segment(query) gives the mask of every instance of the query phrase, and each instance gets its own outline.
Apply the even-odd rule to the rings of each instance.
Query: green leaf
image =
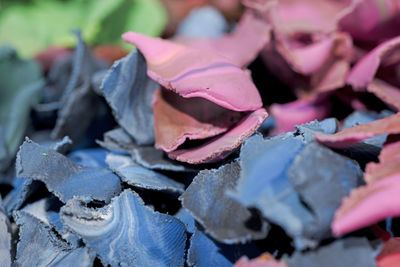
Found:
[[[0,172],[8,167],[11,160],[14,156],[22,139],[29,121],[29,116],[32,105],[38,103],[41,89],[44,85],[40,68],[38,64],[32,60],[21,60],[17,55],[15,50],[8,46],[0,47],[0,139]]]

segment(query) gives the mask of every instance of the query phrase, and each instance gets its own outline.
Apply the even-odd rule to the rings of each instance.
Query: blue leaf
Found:
[[[112,197],[116,195],[121,191],[120,179],[108,169],[88,167],[76,164],[66,157],[51,149],[40,146],[32,141],[27,139],[20,148],[17,157],[16,168],[18,177],[28,178],[41,181],[46,184],[48,190],[56,195],[61,201],[65,202],[75,196],[79,196],[90,197],[94,199],[108,202]]]
[[[71,230],[81,237],[85,243],[97,253],[104,264],[109,264],[112,266],[183,266],[184,260],[186,238],[185,233],[185,227],[180,221],[173,217],[168,215],[155,212],[150,208],[146,206],[137,194],[128,189],[122,192],[120,196],[114,198],[109,205],[102,208],[91,208],[85,207],[89,200],[84,200],[75,198],[68,202],[61,210],[61,218],[63,223]]]

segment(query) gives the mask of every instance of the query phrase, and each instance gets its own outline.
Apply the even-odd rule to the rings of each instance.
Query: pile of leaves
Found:
[[[400,264],[400,209],[397,202],[400,191],[400,3],[396,0],[379,1],[371,0],[194,0],[183,3],[171,0],[155,1],[55,1],[33,0],[28,3],[7,3],[0,13],[0,40],[24,48],[23,54],[34,58],[22,58],[11,45],[0,46],[0,266],[146,266],[367,266],[392,267]],[[61,23],[49,24],[43,13],[53,14]],[[65,37],[65,29],[82,28]],[[75,38],[75,46],[70,48],[70,38]]]

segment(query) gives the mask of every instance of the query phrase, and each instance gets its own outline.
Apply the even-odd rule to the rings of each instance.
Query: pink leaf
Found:
[[[332,135],[322,135],[320,134],[315,137],[320,142],[330,147],[337,148],[343,148],[354,144],[365,139],[384,134],[388,133],[391,134],[400,134],[400,113],[396,114],[370,123],[358,125]]]
[[[371,0],[358,1],[357,5],[352,12],[348,14],[340,21],[340,25],[343,30],[350,33],[355,39],[360,41],[378,43],[386,39],[391,38],[400,34],[400,0],[387,0],[383,1]]]
[[[384,245],[380,253],[376,258],[378,267],[398,267],[400,260],[400,238],[398,237],[394,237],[384,243]]]
[[[254,259],[250,260],[245,256],[241,257],[235,264],[234,267],[287,267],[287,265],[283,260],[281,261],[276,260],[268,253],[264,253],[258,257]]]
[[[189,163],[196,164],[217,161],[227,156],[243,142],[244,140],[255,132],[267,118],[268,114],[265,109],[261,108],[252,112],[235,125],[234,127],[224,134],[210,141],[202,146],[190,149],[180,149],[173,151],[168,154],[170,158]]]
[[[331,107],[329,102],[318,99],[315,97],[312,99],[302,99],[298,100],[285,104],[273,104],[270,109],[270,113],[272,114],[276,121],[277,125],[276,129],[274,130],[274,134],[277,134],[294,130],[294,126],[303,124],[312,121],[316,119],[321,120],[327,117],[330,111]]]
[[[384,57],[388,55],[396,50],[400,48],[400,37],[396,37],[381,44],[375,48],[361,59],[353,68],[349,74],[347,78],[347,82],[351,85],[357,90],[360,90],[368,86],[369,83],[373,80]]]
[[[124,40],[137,46],[146,59],[148,66],[148,76],[166,88],[175,92],[186,98],[195,97],[201,97],[209,100],[228,109],[239,111],[245,111],[256,110],[262,106],[262,102],[259,94],[250,77],[239,67],[224,57],[201,50],[175,43],[171,41],[154,38],[132,32],[128,32],[123,35]]]
[[[400,147],[399,136],[389,136],[387,143],[385,144],[379,157],[379,163],[369,163],[366,168],[365,179],[367,184],[351,191],[350,196],[344,199],[341,206],[337,211],[332,226],[333,233],[337,235],[342,234],[365,227],[372,224],[389,217],[395,217],[400,215],[400,209],[398,204],[400,200]]]
[[[400,111],[400,89],[389,84],[383,81],[378,79],[374,79],[367,87],[367,91],[368,91],[374,94],[383,101],[390,105],[394,107],[399,111]]]
[[[180,42],[189,46],[197,48],[223,56],[227,58],[238,66],[245,66],[255,59],[258,54],[262,49],[270,40],[270,36],[271,26],[263,19],[258,17],[251,12],[247,11],[242,17],[234,32],[218,39],[181,39]]]
[[[188,139],[192,140],[199,139],[203,139],[217,135],[227,131],[233,124],[240,120],[244,114],[226,109],[202,98],[195,98],[185,99],[174,93],[164,89],[156,91],[153,102],[154,120],[154,126],[156,142],[155,146],[159,149],[170,152],[176,149]]]

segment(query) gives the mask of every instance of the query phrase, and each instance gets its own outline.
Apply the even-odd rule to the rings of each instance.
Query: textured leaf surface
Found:
[[[151,104],[154,92],[160,86],[148,78],[146,72],[146,63],[142,55],[136,49],[124,58],[116,62],[107,73],[101,86],[103,94],[113,111],[114,116],[121,127],[128,132],[139,145],[151,144],[154,142],[153,119],[152,105]]]
[[[185,226],[179,221],[173,217],[168,215],[155,212],[144,204],[137,194],[129,190],[125,190],[120,196],[116,197],[112,200],[111,204],[102,208],[89,208],[85,206],[85,201],[77,199],[70,200],[61,210],[61,217],[64,224],[70,229],[81,237],[86,244],[94,250],[105,264],[127,266],[183,266],[184,262],[185,246]]]
[[[76,164],[64,156],[55,151],[38,145],[31,140],[27,139],[21,147],[17,157],[17,176],[41,181],[45,183],[49,191],[55,194],[61,201],[65,202],[75,196],[81,196],[90,197],[97,200],[102,200],[108,202],[112,197],[120,192],[121,187],[119,178],[109,170],[100,168],[87,167]]]
[[[183,184],[178,183],[171,179],[166,176],[156,172],[145,168],[141,166],[136,163],[128,156],[112,154],[107,154],[106,161],[110,169],[114,172],[120,177],[122,181],[127,183],[138,188],[167,191],[178,193],[184,193],[184,188]]]
[[[15,219],[17,224],[20,228],[20,240],[17,247],[16,264],[22,266],[46,266],[50,265],[61,266],[92,266],[95,255],[86,248],[85,247],[77,248],[76,249],[58,237],[52,230],[50,226],[29,214],[23,211],[15,213]]]
[[[8,219],[2,203],[1,196],[0,199],[0,265],[3,266],[11,266],[11,238],[10,223]]]
[[[217,169],[207,170],[200,171],[188,188],[180,197],[183,207],[187,209],[212,237],[221,242],[229,244],[232,243],[243,243],[248,240],[255,239],[263,239],[267,234],[267,224],[259,218],[255,218],[251,221],[252,214],[249,210],[234,200],[225,195],[226,191],[235,187],[240,174],[240,166],[238,162],[235,162],[224,165]]]

